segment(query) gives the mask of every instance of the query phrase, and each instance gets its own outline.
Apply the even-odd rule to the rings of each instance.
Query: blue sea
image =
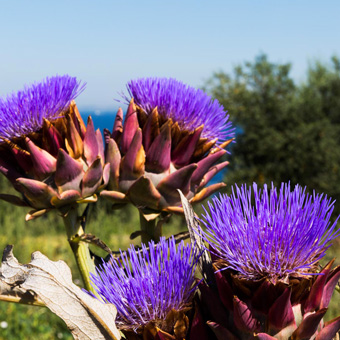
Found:
[[[100,129],[103,133],[103,129],[106,128],[110,130],[111,131],[113,127],[115,117],[118,110],[118,107],[117,110],[109,111],[103,111],[99,113],[96,113],[92,111],[86,111],[80,112],[83,119],[85,123],[86,124],[88,116],[91,115],[92,118],[94,123],[95,129],[101,128]]]

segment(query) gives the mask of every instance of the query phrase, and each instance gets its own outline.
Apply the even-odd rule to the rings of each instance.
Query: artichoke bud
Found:
[[[13,96],[5,102],[1,102],[3,115],[17,104],[17,110],[22,110],[26,130],[13,134],[13,126],[18,123],[13,117],[8,122],[8,126],[1,132],[3,136],[0,141],[0,149],[3,156],[0,162],[0,170],[11,182],[16,190],[22,194],[22,199],[1,195],[1,198],[13,203],[29,206],[34,209],[25,217],[29,219],[37,217],[54,208],[64,208],[73,204],[80,203],[88,198],[96,201],[96,194],[105,187],[109,180],[110,165],[104,163],[104,146],[102,136],[99,130],[95,131],[91,117],[88,118],[87,127],[84,123],[73,99],[84,88],[73,78],[65,76],[51,78],[46,81],[28,88],[23,92],[26,97],[25,106],[17,103],[19,96]],[[32,103],[35,97],[31,94],[40,93],[40,103]],[[51,88],[56,88],[60,90],[55,97],[51,96]],[[39,119],[38,123],[32,117],[34,113]]]
[[[226,153],[224,149],[233,139],[233,131],[223,108],[200,90],[196,90],[172,79],[158,79],[148,78],[129,83],[129,90],[132,96],[125,119],[123,124],[123,114],[121,108],[117,113],[112,132],[105,130],[106,162],[110,163],[110,179],[106,190],[102,191],[101,195],[116,204],[133,203],[142,213],[159,212],[172,212],[183,213],[177,188],[181,190],[191,202],[199,202],[224,186],[224,182],[205,187],[213,176],[227,166],[228,162],[218,163]],[[211,124],[209,117],[214,108],[216,127],[224,126],[225,130],[222,135]],[[198,111],[197,107],[203,101],[208,101],[210,105],[203,106],[205,115]],[[187,96],[192,96],[192,102],[185,103]],[[182,109],[182,118],[174,113]],[[217,143],[222,138],[230,137],[223,143]],[[180,93],[177,97],[171,83]],[[165,92],[171,88],[174,97]],[[173,111],[166,110],[171,105]],[[158,98],[154,103],[151,98]],[[158,89],[164,87],[163,92]],[[216,137],[212,138],[214,132]]]
[[[340,234],[340,230],[336,230],[337,219],[332,225],[329,220],[335,204],[327,196],[315,194],[311,195],[298,185],[290,192],[290,184],[282,184],[279,192],[272,184],[270,191],[266,185],[260,190],[255,183],[252,191],[245,186],[233,188],[231,196],[222,195],[213,199],[201,220],[207,229],[199,228],[199,232],[208,245],[214,271],[215,282],[200,282],[200,299],[193,323],[197,329],[191,330],[195,335],[200,328],[207,335],[200,339],[237,339],[320,340],[332,340],[340,329],[340,316],[325,324],[323,318],[327,310],[334,290],[340,278],[340,266],[331,269],[334,260],[330,261],[323,269],[319,271],[319,261],[324,256],[330,242]]]
[[[185,245],[182,240],[176,247],[175,238],[171,237],[170,239],[161,238],[159,243],[150,242],[147,247],[143,243],[141,249],[137,249],[132,246],[125,252],[121,251],[120,258],[111,257],[108,261],[97,267],[96,274],[91,274],[92,285],[97,294],[97,298],[106,303],[113,303],[117,309],[116,325],[128,340],[177,339],[187,339],[189,334],[190,320],[193,310],[193,298],[196,287],[194,273],[198,256],[190,245]]]

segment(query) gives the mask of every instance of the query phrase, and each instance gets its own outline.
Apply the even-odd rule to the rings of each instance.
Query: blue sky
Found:
[[[273,62],[293,62],[292,74],[297,80],[302,81],[308,63],[316,59],[328,61],[332,54],[340,55],[340,1],[316,1],[312,0],[278,1],[245,0],[223,1],[176,0],[168,1],[103,1],[80,1],[0,0],[0,96],[19,89],[25,84],[40,80],[47,76],[69,73],[87,82],[87,90],[76,100],[80,109],[112,109],[117,106],[113,98],[120,98],[117,93],[125,89],[125,83],[132,78],[150,76],[174,77],[198,88],[215,71],[223,70],[229,73],[235,65],[247,60],[253,60],[258,53],[265,52]]]

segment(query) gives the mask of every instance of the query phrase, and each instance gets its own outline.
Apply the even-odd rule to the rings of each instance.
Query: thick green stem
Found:
[[[93,260],[91,257],[88,244],[80,240],[79,237],[85,233],[81,225],[79,216],[78,215],[77,207],[72,207],[67,213],[64,217],[64,222],[68,238],[69,243],[73,252],[81,275],[84,282],[85,288],[89,291],[95,293],[90,283],[90,273],[95,273],[95,265]]]
[[[141,234],[141,241],[146,244],[152,240],[156,241],[157,243],[162,235],[162,228],[161,226],[156,224],[156,218],[149,220],[148,221],[140,211],[140,225],[142,233]]]

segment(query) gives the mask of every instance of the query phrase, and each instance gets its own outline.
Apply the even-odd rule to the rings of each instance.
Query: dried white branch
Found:
[[[54,313],[64,320],[75,339],[83,340],[120,339],[120,334],[115,325],[116,309],[114,305],[110,304],[105,304],[87,294],[73,283],[70,268],[62,261],[55,262],[51,261],[45,256],[39,252],[32,253],[31,263],[24,265],[20,264],[13,255],[12,246],[7,246],[4,251],[2,263],[0,269],[0,300],[5,300],[4,296],[16,296],[19,300],[25,297],[30,297],[34,301],[41,305],[45,305]]]

